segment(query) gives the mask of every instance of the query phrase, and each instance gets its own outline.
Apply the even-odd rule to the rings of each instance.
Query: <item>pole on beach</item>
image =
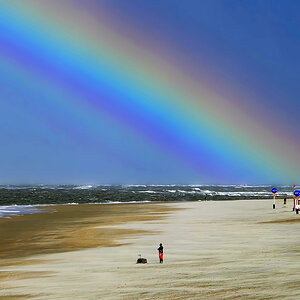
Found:
[[[273,194],[273,209],[275,209],[276,199],[277,188],[273,188],[272,190]]]
[[[295,211],[296,203],[296,198],[294,196],[294,202],[293,211]]]
[[[296,212],[296,214],[299,214],[299,200],[300,192],[299,190],[295,190],[294,193],[294,197],[295,195],[294,200],[294,209]]]
[[[294,196],[294,202],[293,211],[295,211],[296,201]],[[293,188],[293,193],[295,196],[295,191],[296,185],[294,185]]]

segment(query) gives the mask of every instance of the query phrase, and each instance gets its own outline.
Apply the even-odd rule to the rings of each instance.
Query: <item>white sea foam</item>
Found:
[[[82,186],[77,186],[73,188],[75,189],[90,189],[94,187],[93,185],[80,185]]]
[[[208,190],[202,190],[200,191],[204,194],[210,194],[214,193],[214,191]]]
[[[13,216],[27,214],[31,214],[41,212],[37,207],[36,205],[12,205],[8,206],[0,206],[0,218],[10,217]]]
[[[133,184],[129,184],[127,185],[122,185],[125,187],[147,187],[147,185],[141,185],[135,184],[137,185]]]

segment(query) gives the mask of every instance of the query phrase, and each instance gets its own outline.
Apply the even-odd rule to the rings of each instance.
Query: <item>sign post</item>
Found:
[[[273,194],[273,209],[275,209],[276,198],[277,188],[273,188],[272,190]]]
[[[294,200],[294,209],[296,212],[296,214],[299,214],[299,207],[300,209],[299,204],[300,191],[299,190],[295,190],[294,193],[294,197],[295,195]]]
[[[294,185],[293,188],[293,194],[295,194],[296,189],[296,185]],[[295,211],[295,204],[296,206],[295,200],[295,196],[294,198],[294,202],[293,211]]]

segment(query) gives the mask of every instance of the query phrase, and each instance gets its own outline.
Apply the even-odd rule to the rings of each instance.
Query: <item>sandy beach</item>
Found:
[[[291,212],[291,205],[278,204],[276,209],[272,210],[272,200],[242,200],[238,201],[210,201],[178,203],[56,206],[46,207],[51,212],[0,219],[0,299],[300,299],[300,245],[298,235],[300,224],[299,216]],[[165,246],[165,258],[163,266],[159,264],[156,250],[161,241]],[[136,265],[138,253],[149,260],[147,265]]]

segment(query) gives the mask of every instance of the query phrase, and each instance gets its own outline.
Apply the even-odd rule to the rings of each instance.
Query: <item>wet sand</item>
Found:
[[[16,258],[31,256],[37,254],[63,252],[102,246],[118,246],[122,244],[116,240],[124,235],[143,233],[139,228],[129,230],[120,228],[102,228],[101,226],[113,225],[133,221],[142,221],[159,219],[172,208],[165,207],[165,206],[149,204],[124,204],[120,205],[63,205],[44,207],[40,210],[46,213],[42,213],[0,219],[0,261],[0,265],[7,263],[1,259]]]
[[[52,207],[58,212],[24,216],[0,221],[0,299],[197,299],[300,299],[300,243],[298,237],[300,226],[300,217],[291,211],[291,205],[278,204],[276,210],[272,210],[272,200],[237,201],[152,204],[110,205],[85,205]],[[165,261],[163,265],[158,264],[157,247],[161,241],[165,247]],[[135,265],[138,253],[149,260],[147,265]]]

